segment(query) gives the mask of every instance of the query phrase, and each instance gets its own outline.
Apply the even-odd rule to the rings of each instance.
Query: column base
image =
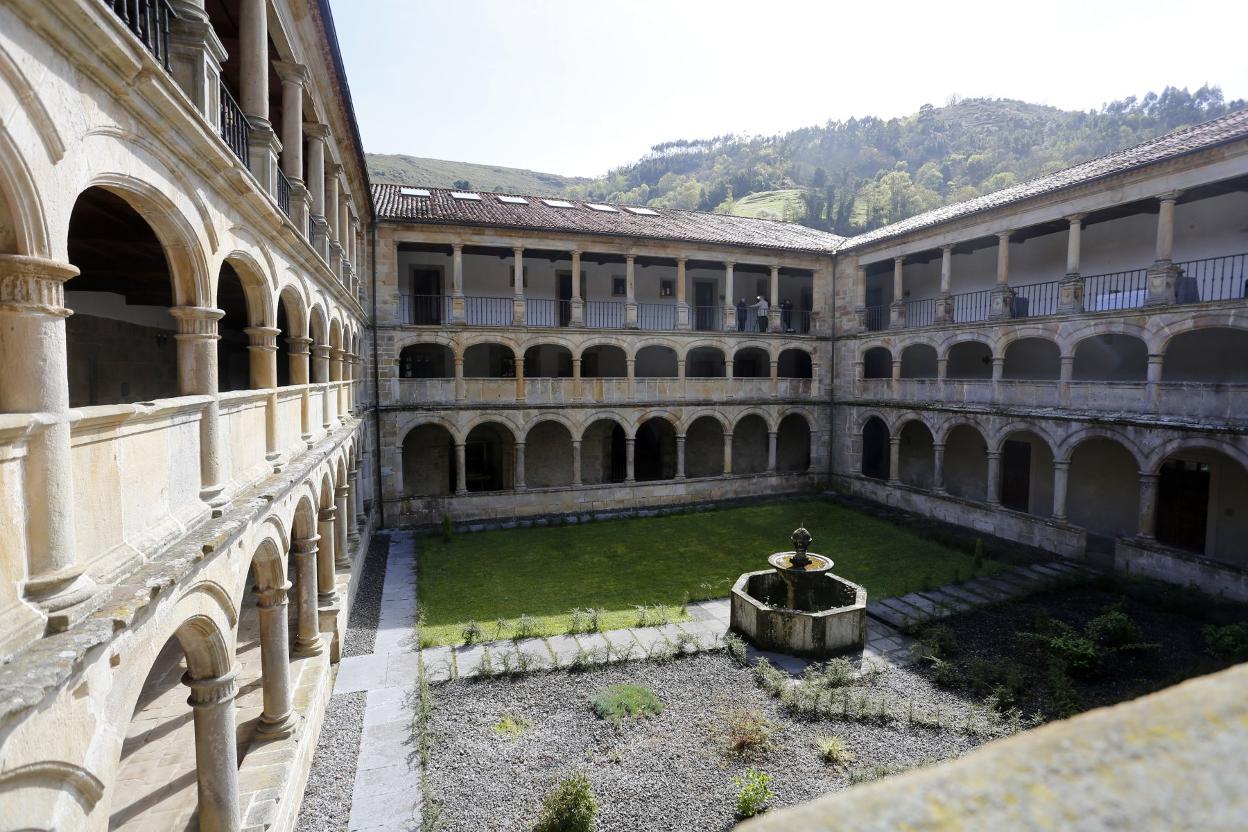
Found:
[[[228,498],[225,494],[225,484],[218,484],[201,488],[199,495],[201,500],[214,508],[219,508],[228,503]]]
[[[1172,305],[1178,302],[1178,286],[1181,270],[1170,261],[1157,261],[1147,272],[1147,294],[1143,306],[1150,307]]]
[[[318,592],[317,595],[318,608],[323,609],[333,607],[336,605],[339,599],[336,591]],[[337,566],[337,560],[334,565]]]
[[[325,647],[323,640],[319,638],[305,641],[297,637],[296,638],[292,648],[292,654],[301,657],[309,657],[321,655],[324,651]]]
[[[996,320],[1009,319],[1014,317],[1014,291],[1007,286],[996,286],[992,291],[990,302],[989,319]]]
[[[46,616],[46,628],[48,632],[62,632],[84,618],[90,611],[89,601],[96,593],[99,586],[79,569],[71,568],[28,580],[24,587],[24,597],[39,608]]]
[[[570,325],[576,327],[584,327],[584,302],[582,298],[578,297],[573,297],[570,303]]]
[[[954,303],[951,293],[946,292],[936,299],[935,309],[934,322],[938,324],[946,324],[954,322]]]
[[[350,570],[352,566],[352,562],[349,558],[343,557],[341,558],[336,556],[334,563],[336,569]],[[349,536],[348,538],[348,546],[352,545]],[[356,539],[358,543],[358,537]]]
[[[292,711],[270,722],[263,713],[259,718],[256,727],[256,738],[263,740],[279,740],[293,736],[299,729],[301,722],[296,713]]]
[[[895,301],[889,306],[890,316],[890,329],[902,329],[906,327],[906,310],[904,301]]]
[[[1068,273],[1059,282],[1059,297],[1056,312],[1060,314],[1078,314],[1084,311],[1084,301],[1085,285],[1080,273]]]

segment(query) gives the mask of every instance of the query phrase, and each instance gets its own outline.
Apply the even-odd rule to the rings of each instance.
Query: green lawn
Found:
[[[457,535],[449,544],[432,535],[421,542],[419,595],[426,622],[421,634],[425,643],[459,643],[463,624],[471,619],[481,623],[486,639],[512,636],[514,620],[499,629],[496,621],[533,615],[544,635],[566,632],[570,609],[595,607],[604,610],[602,629],[637,625],[637,605],[662,606],[673,620],[679,620],[686,600],[726,596],[740,573],[766,568],[766,556],[792,547],[787,537],[803,522],[815,537],[811,550],[833,558],[836,573],[866,586],[872,598],[893,596],[967,577],[974,572],[973,557],[839,504],[821,500],[803,500],[663,517],[605,521],[580,525],[492,531]],[[995,571],[1004,565],[985,558],[982,571]]]

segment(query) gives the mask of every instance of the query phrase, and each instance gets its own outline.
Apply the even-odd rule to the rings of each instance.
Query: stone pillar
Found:
[[[625,256],[626,264],[626,291],[625,324],[626,328],[638,328],[638,309],[635,297],[635,255],[629,254]]]
[[[572,400],[579,400],[582,396],[581,372],[582,368],[582,359],[578,356],[572,357]]]
[[[452,297],[450,323],[466,324],[466,304],[463,281],[463,244],[456,243],[452,245]]]
[[[625,483],[631,483],[635,482],[635,469],[634,465],[635,453],[635,437],[630,436],[626,438],[626,472]]]
[[[1059,398],[1060,404],[1064,407],[1068,407],[1070,398],[1070,386],[1073,376],[1073,371],[1074,355],[1060,355],[1059,393]]]
[[[992,355],[992,380],[994,383],[994,397],[995,395],[995,383],[1001,381],[1003,377],[1004,356],[1000,355]]]
[[[350,245],[352,234],[350,218],[350,205],[351,195],[341,184],[341,177],[339,177],[339,189],[338,208],[339,212],[338,231],[340,244],[342,248],[342,255],[344,276],[348,270],[348,266],[351,262]]]
[[[678,395],[682,400],[687,398],[686,359],[682,356],[678,356],[677,361]],[[732,362],[729,358],[726,362],[726,376],[731,379],[732,366]]]
[[[289,62],[280,61],[273,64],[282,82],[282,114],[281,137],[283,151],[281,161],[282,172],[292,184],[303,182],[303,91],[310,78],[308,70],[305,66]]]
[[[854,313],[857,325],[856,332],[867,332],[866,293],[867,285],[866,272],[864,264],[856,266],[854,286],[855,290],[855,300]]]
[[[682,480],[686,478],[685,469],[685,461],[686,439],[685,433],[676,435],[676,466],[675,479]]]
[[[1066,218],[1069,224],[1066,272],[1059,284],[1059,299],[1057,309],[1058,314],[1078,314],[1084,312],[1084,298],[1085,288],[1083,279],[1080,273],[1081,241],[1082,220],[1085,214],[1072,214]]]
[[[1146,391],[1151,409],[1155,410],[1159,407],[1160,391],[1160,386],[1163,376],[1164,354],[1148,354],[1147,359],[1147,386]]]
[[[335,534],[334,557],[333,562],[335,567],[349,570],[351,566],[351,559],[348,544],[348,531],[351,526],[350,517],[350,487],[343,482],[335,488],[335,512],[336,520],[334,530]]]
[[[987,455],[987,485],[986,502],[991,505],[1000,505],[1000,485],[1001,481],[1000,464],[1001,455],[1000,451],[988,450]]]
[[[899,357],[893,359],[891,363],[891,381],[895,383],[901,380],[902,361]]]
[[[906,327],[906,309],[904,299],[904,257],[894,257],[893,300],[890,306],[890,329],[900,329]]]
[[[947,368],[948,360],[947,356],[940,356],[937,360],[937,377],[938,381],[943,382],[947,379]]]
[[[1009,263],[1009,247],[1011,232],[1002,232],[997,234],[998,240],[998,250],[996,280],[991,296],[989,318],[994,319],[1007,319],[1013,317],[1013,290],[1008,286]]]
[[[515,491],[522,491],[526,490],[525,475],[525,442],[514,442],[514,483],[513,487]]]
[[[1060,459],[1055,459],[1054,464],[1053,519],[1059,522],[1065,523],[1067,519],[1067,491],[1070,460]]]
[[[581,251],[575,249],[570,252],[571,258],[571,284],[572,294],[570,302],[570,324],[577,327],[584,326],[584,305],[581,269]]]
[[[317,557],[319,536],[314,534],[311,538],[294,538],[291,551],[295,562],[295,587],[297,594],[297,635],[292,653],[299,656],[319,655],[324,648],[319,632],[319,620],[317,607],[318,579]]]
[[[322,344],[313,344],[311,348],[312,358],[313,381],[324,388],[322,398],[322,426],[324,430],[328,431],[331,423],[329,393],[327,386],[329,375],[329,362],[330,346]]]
[[[523,247],[513,247],[513,314],[512,323],[516,326],[525,326],[526,320],[525,293],[523,275]]]
[[[201,0],[170,0],[176,15],[170,22],[170,66],[174,78],[192,102],[194,107],[209,123],[214,131],[220,130],[220,66],[227,58],[227,52],[213,29]]]
[[[1148,271],[1148,290],[1144,306],[1170,305],[1177,302],[1178,279],[1180,270],[1173,264],[1172,257],[1174,230],[1174,215],[1176,202],[1181,192],[1173,191],[1158,196],[1159,202],[1159,209],[1155,251],[1155,261]]]
[[[900,436],[892,436],[889,441],[890,443],[889,473],[888,482],[893,485],[900,484],[899,468],[900,470]]]
[[[573,475],[572,486],[578,486],[582,485],[581,459],[581,450],[582,440],[575,438],[572,442],[572,459]]]
[[[630,401],[635,397],[635,366],[636,360],[633,355],[627,355],[626,360],[626,374],[628,394]]]
[[[466,384],[464,378],[464,357],[463,353],[456,353],[454,356],[454,379],[455,399],[460,402],[466,398]]]
[[[946,245],[941,247],[942,254],[940,284],[940,294],[935,305],[935,323],[940,324],[952,323],[954,319],[954,304],[951,291],[951,284],[952,268],[951,261],[953,245]]]
[[[340,184],[339,184],[342,168],[340,164],[327,162],[327,168],[325,182],[325,214],[328,230],[328,262],[331,273],[341,281],[343,258],[342,236],[344,231],[341,227],[339,205]]]
[[[514,356],[515,378],[516,389],[515,394],[517,401],[524,401],[527,396],[525,377],[524,357],[523,353]]]
[[[276,196],[277,160],[281,146],[269,120],[269,69],[267,14],[267,0],[239,0],[239,31],[240,105],[249,122],[248,140],[251,171],[268,194]]]
[[[289,736],[293,731],[297,721],[292,704],[292,692],[289,668],[288,619],[288,602],[287,593],[292,585],[285,581],[281,586],[263,589],[255,587],[258,609],[263,691],[263,709],[257,724],[257,735],[265,739],[276,739]]]
[[[945,493],[944,480],[944,467],[945,443],[934,442],[933,446],[934,456],[933,484],[931,489],[936,493],[941,494]]]
[[[335,415],[339,423],[345,423],[347,419],[346,402],[345,372],[347,365],[344,360],[345,354],[343,350],[338,348],[330,348],[330,380],[331,384],[327,394],[335,399]]]
[[[779,332],[781,327],[779,290],[779,266],[773,264],[770,268],[770,304],[768,318],[768,330],[771,332]]]
[[[723,437],[723,476],[730,476],[732,473],[732,452],[733,434],[730,432],[724,432]]]
[[[1155,516],[1157,505],[1158,481],[1158,474],[1141,471],[1140,476],[1139,519],[1139,537],[1150,540],[1155,538]]]
[[[460,496],[468,494],[466,478],[465,444],[461,442],[455,444],[456,485],[455,494]]]
[[[188,704],[192,707],[196,766],[199,829],[215,832],[239,832],[241,825],[239,809],[238,764],[235,714],[236,672],[231,670],[218,677],[194,679],[188,671],[181,680],[190,690]]]
[[[309,221],[309,235],[314,248],[324,260],[329,261],[329,230],[326,215],[325,144],[329,135],[328,126],[323,124],[310,124],[305,126],[305,133],[307,137],[307,185],[311,201],[311,215]]]
[[[332,505],[318,511],[318,547],[316,560],[317,602],[321,607],[331,607],[337,602],[335,565],[337,536],[336,527],[337,509]]]
[[[248,337],[250,384],[252,389],[266,389],[276,387],[277,372],[276,361],[277,348],[276,339],[282,330],[272,327],[257,326],[244,328],[244,332]]]
[[[359,471],[359,463],[357,459],[348,471],[348,486],[349,496],[347,504],[347,529],[348,545],[347,552],[351,553],[355,551],[360,541],[359,531],[363,518],[363,502]]]
[[[775,473],[777,470],[777,442],[778,432],[773,430],[768,432],[768,452],[767,473]]]
[[[682,330],[690,330],[691,320],[689,307],[686,301],[686,270],[687,258],[678,256],[675,286],[677,309],[677,315],[676,328]]]
[[[176,307],[169,310],[178,323],[176,336],[180,395],[206,395],[212,397],[201,413],[200,430],[201,498],[211,505],[218,506],[225,503],[226,452],[222,442],[217,395],[218,373],[217,358],[218,322],[224,315],[223,310],[201,307]]]
[[[769,395],[773,398],[778,397],[778,359],[771,359],[770,364]]]
[[[729,331],[736,331],[737,325],[734,292],[734,261],[725,261],[725,311],[724,315],[725,329]]]
[[[72,312],[64,306],[64,282],[79,274],[75,266],[34,257],[0,254],[0,413],[42,413],[49,423],[28,436],[28,462],[23,480],[27,547],[24,594],[50,616],[47,624],[53,629],[64,629],[81,617],[70,610],[91,595],[95,586],[76,562],[74,518],[76,512],[71,457],[71,437],[65,320]],[[10,579],[20,579],[23,571],[18,563],[9,563]],[[9,553],[10,541],[0,544]]]
[[[303,387],[301,398],[301,437],[310,447],[313,439],[313,424],[308,386],[309,382],[309,350],[312,340],[306,337],[292,337],[286,339],[289,349],[290,364],[289,368],[291,385],[299,385]]]

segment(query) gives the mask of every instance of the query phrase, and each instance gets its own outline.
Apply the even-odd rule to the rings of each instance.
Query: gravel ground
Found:
[[[908,766],[963,753],[984,740],[956,730],[837,720],[806,722],[782,714],[776,701],[755,685],[750,671],[737,666],[725,652],[696,655],[665,664],[638,662],[582,673],[555,672],[513,680],[458,681],[434,686],[431,720],[432,754],[426,773],[436,802],[442,807],[447,831],[530,830],[539,810],[542,796],[561,777],[579,769],[589,774],[599,805],[597,832],[628,832],[730,829],[733,825],[737,788],[731,779],[751,767],[773,775],[774,807],[795,804],[848,785],[848,771],[824,766],[815,755],[815,737],[832,734],[842,737],[856,756],[855,770],[879,765]],[[606,685],[625,682],[645,685],[656,693],[666,706],[657,718],[627,721],[620,731],[593,715],[587,703],[592,694]],[[950,724],[962,725],[967,704],[938,689],[916,672],[891,667],[875,680],[852,688],[856,693],[890,694],[915,703],[916,708],[940,708],[950,716]],[[753,708],[781,727],[768,754],[746,762],[726,754],[723,730],[725,712],[740,707]],[[532,727],[513,740],[493,728],[507,711],[532,721]]]
[[[347,657],[371,654],[374,650],[390,540],[389,533],[376,532],[371,539],[354,604],[350,610],[347,631],[344,639],[342,657]]]
[[[322,832],[347,829],[351,808],[351,802],[367,698],[366,691],[336,695],[330,700],[307,782],[296,825],[297,832]]]

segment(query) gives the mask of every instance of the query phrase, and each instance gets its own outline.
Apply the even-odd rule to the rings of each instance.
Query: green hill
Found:
[[[448,187],[462,187],[480,190],[546,196],[561,196],[571,187],[586,183],[587,179],[507,167],[423,158],[394,154],[367,154],[369,174],[373,181],[421,186]]]

